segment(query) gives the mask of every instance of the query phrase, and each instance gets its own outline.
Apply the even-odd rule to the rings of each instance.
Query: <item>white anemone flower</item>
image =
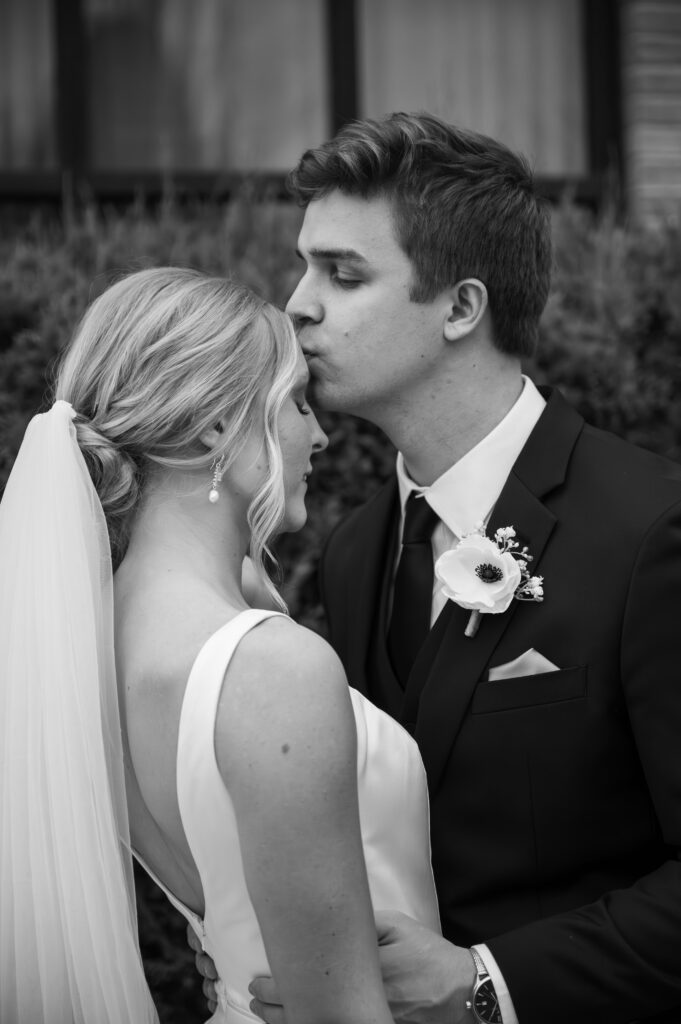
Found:
[[[479,612],[497,614],[507,610],[521,581],[521,570],[516,559],[509,552],[501,551],[493,540],[478,534],[472,534],[463,538],[455,548],[444,553],[435,564],[435,575],[442,582],[445,596],[464,608]]]

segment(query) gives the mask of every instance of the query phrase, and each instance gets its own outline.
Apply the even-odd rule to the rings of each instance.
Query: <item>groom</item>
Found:
[[[347,127],[322,147],[305,153],[291,177],[293,194],[307,207],[298,245],[306,270],[289,303],[308,360],[318,405],[369,419],[383,429],[399,451],[394,478],[334,531],[324,554],[321,580],[332,642],[343,660],[350,683],[405,725],[418,742],[428,774],[434,868],[445,940],[428,936],[406,919],[383,920],[382,956],[389,998],[397,1020],[562,1024],[681,1020],[681,476],[678,467],[588,426],[555,390],[540,391],[520,372],[520,358],[531,354],[550,286],[550,217],[523,162],[497,142],[425,115],[396,115]],[[507,526],[532,559],[527,571],[543,577],[543,600],[512,600],[506,610],[482,615],[473,636],[467,603],[504,585],[490,552],[461,561],[450,600],[433,576],[433,562],[482,524],[490,538]],[[270,1021],[282,1020],[272,981],[258,981],[256,1009]]]

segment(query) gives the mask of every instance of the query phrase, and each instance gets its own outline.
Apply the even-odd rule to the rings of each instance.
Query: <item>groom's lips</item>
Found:
[[[318,354],[305,352],[305,356],[310,376],[310,384],[313,389],[315,382],[323,375],[319,372],[320,366],[320,357]]]

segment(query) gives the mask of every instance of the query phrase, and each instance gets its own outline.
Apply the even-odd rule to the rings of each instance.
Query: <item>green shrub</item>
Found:
[[[0,240],[0,491],[3,486],[29,417],[51,400],[49,384],[54,361],[88,302],[118,275],[142,267],[167,264],[187,265],[244,280],[266,297],[283,305],[300,272],[293,251],[301,212],[289,204],[246,195],[226,206],[205,203],[182,208],[169,200],[152,214],[137,206],[121,214],[91,207],[67,226],[36,219],[20,233]],[[681,234],[678,228],[623,228],[609,214],[597,219],[567,203],[555,211],[556,265],[553,290],[543,319],[538,356],[527,369],[539,382],[557,384],[589,421],[670,458],[681,460]],[[324,631],[316,584],[316,567],[322,543],[340,516],[374,492],[391,471],[395,454],[379,430],[351,418],[326,414],[320,418],[331,439],[327,455],[317,460],[309,491],[309,523],[301,533],[281,538],[278,544],[286,595],[292,614],[305,624]],[[147,970],[163,1024],[205,1019],[205,1005],[184,938],[184,924],[145,875],[138,872],[141,941]]]
[[[592,424],[610,430],[623,438],[675,460],[681,459],[681,408],[678,398],[681,379],[681,230],[678,225],[650,229],[621,227],[609,214],[596,221],[579,208],[565,206],[558,210],[554,219],[555,228],[556,268],[551,296],[542,321],[541,340],[534,366],[529,369],[537,379],[554,382]]]

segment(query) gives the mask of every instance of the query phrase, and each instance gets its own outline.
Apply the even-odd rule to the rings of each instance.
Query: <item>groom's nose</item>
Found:
[[[301,279],[286,305],[286,311],[292,319],[296,333],[304,327],[312,323],[319,323],[323,317],[323,309],[320,302],[314,295],[306,275]]]

